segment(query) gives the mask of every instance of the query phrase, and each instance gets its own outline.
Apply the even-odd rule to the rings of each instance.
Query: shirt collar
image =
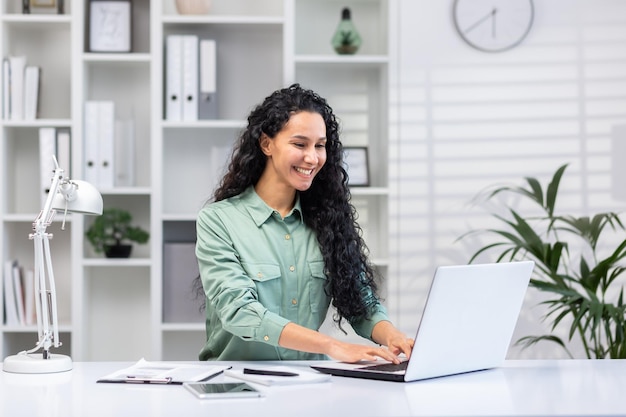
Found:
[[[249,186],[240,196],[241,200],[245,205],[246,209],[257,226],[259,227],[269,219],[276,211],[267,205],[257,194],[253,186]],[[303,219],[300,198],[300,194],[296,191],[296,200],[293,208],[286,217],[287,218],[293,215],[298,216],[301,223],[303,223]]]

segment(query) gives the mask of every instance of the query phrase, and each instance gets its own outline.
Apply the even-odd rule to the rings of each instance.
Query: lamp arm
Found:
[[[31,353],[43,348],[43,358],[48,359],[51,346],[57,347],[61,346],[58,333],[58,323],[56,297],[56,290],[51,257],[49,241],[53,236],[46,231],[54,216],[55,212],[52,207],[54,197],[59,190],[63,177],[64,170],[59,167],[55,157],[54,161],[56,166],[52,179],[52,184],[42,210],[33,223],[33,233],[28,236],[34,241],[34,253],[35,257],[34,268],[34,273],[36,296],[35,302],[36,306],[38,333],[39,340],[35,347],[25,353]]]

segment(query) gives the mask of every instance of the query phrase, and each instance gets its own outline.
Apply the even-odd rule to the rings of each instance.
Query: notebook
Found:
[[[398,366],[381,361],[356,363],[332,362],[311,365],[314,369],[331,375],[406,382],[483,370],[499,367],[505,359],[517,321],[534,266],[532,261],[450,266],[440,266],[435,272],[415,338],[415,344],[409,360],[400,364],[403,369],[393,370],[380,369],[380,365],[393,368]]]

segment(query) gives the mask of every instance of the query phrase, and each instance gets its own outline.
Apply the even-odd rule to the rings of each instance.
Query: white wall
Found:
[[[407,332],[414,333],[434,269],[437,265],[467,263],[472,252],[469,241],[454,242],[466,231],[484,226],[488,218],[484,212],[471,207],[468,202],[482,189],[497,182],[521,183],[523,176],[538,176],[544,180],[562,164],[569,163],[562,185],[560,211],[575,214],[624,209],[624,203],[611,197],[611,129],[613,125],[626,123],[626,0],[535,0],[535,23],[527,39],[514,50],[496,54],[479,52],[464,44],[455,31],[452,19],[452,0],[398,0],[392,19],[397,19],[393,67],[391,73],[391,116],[392,128],[390,154],[391,212],[391,257],[388,305],[396,323]],[[541,311],[537,306],[538,294],[530,290],[514,337],[545,333],[545,324],[540,323]],[[522,351],[512,347],[509,358],[559,358],[565,355],[555,345],[544,344]]]

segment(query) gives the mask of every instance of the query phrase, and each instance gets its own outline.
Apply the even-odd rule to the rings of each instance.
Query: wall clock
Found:
[[[479,50],[487,52],[502,52],[513,48],[521,43],[529,32],[533,24],[534,16],[534,6],[532,0],[455,0],[453,6],[453,20],[457,31],[463,40],[471,46]]]

